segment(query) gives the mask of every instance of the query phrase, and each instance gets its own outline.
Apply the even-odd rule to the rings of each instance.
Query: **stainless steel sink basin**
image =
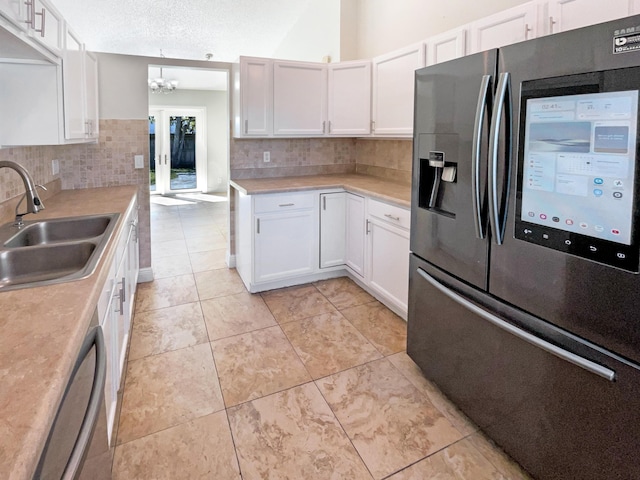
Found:
[[[5,242],[4,246],[10,248],[64,242],[97,237],[103,234],[114,219],[114,215],[98,215],[94,216],[75,217],[48,220],[27,224]]]
[[[0,291],[12,286],[25,286],[29,284],[41,284],[45,282],[49,283],[53,280],[63,279],[67,281],[82,277],[81,273],[96,249],[96,244],[89,242],[60,244],[30,249],[14,249],[0,251]]]
[[[25,222],[24,226],[19,228],[12,224],[7,224],[0,227],[0,291],[62,283],[87,277],[93,273],[115,228],[119,214],[114,214],[73,217]]]

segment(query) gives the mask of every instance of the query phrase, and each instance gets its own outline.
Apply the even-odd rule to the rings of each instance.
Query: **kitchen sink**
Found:
[[[12,286],[25,286],[39,284],[43,282],[49,283],[53,280],[65,279],[67,281],[82,277],[82,273],[96,249],[96,244],[89,242],[79,242],[81,243],[60,244],[30,249],[13,249],[0,251],[0,291]]]
[[[116,225],[119,214],[113,214],[73,217],[25,222],[24,226],[19,228],[13,224],[7,224],[0,227],[0,292],[15,289],[62,283],[85,278],[93,273],[111,236]]]
[[[103,235],[109,226],[117,217],[117,215],[97,215],[91,216],[65,218],[48,220],[26,224],[5,242],[4,246],[8,248],[30,246],[60,242],[65,242],[96,237]],[[13,227],[15,231],[17,227]]]

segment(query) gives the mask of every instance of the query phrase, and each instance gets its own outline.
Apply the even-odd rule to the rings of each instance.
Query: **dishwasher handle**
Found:
[[[95,326],[90,330],[85,338],[72,374],[72,379],[87,355],[95,344],[96,352],[95,368],[92,388],[87,409],[76,441],[66,466],[61,480],[74,480],[78,478],[92,438],[94,429],[98,419],[106,380],[107,360],[106,346],[101,326]]]

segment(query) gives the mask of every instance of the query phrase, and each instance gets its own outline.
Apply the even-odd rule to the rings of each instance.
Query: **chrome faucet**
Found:
[[[15,225],[19,227],[23,226],[22,217],[29,213],[36,213],[45,208],[37,194],[36,190],[37,186],[26,169],[21,165],[15,162],[9,161],[0,161],[0,168],[5,167],[11,168],[19,174],[24,184],[25,189],[25,193],[16,207],[16,212]],[[26,199],[27,207],[27,211],[23,213],[18,213],[18,208],[25,197]]]

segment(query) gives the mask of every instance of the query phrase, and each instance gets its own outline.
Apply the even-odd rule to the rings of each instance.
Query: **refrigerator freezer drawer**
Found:
[[[575,337],[567,336],[566,342],[557,336],[543,334],[543,341],[573,352],[589,365],[601,367],[602,372],[593,372],[558,356],[488,319],[483,311],[520,330],[528,330],[512,323],[508,315],[513,308],[507,305],[494,305],[497,301],[481,293],[473,297],[467,294],[468,287],[412,255],[407,352],[422,369],[427,377],[434,381],[450,399],[507,452],[537,479],[565,479],[640,478],[640,465],[636,460],[640,447],[640,440],[631,426],[640,424],[640,372],[630,364],[584,344],[580,346]],[[611,381],[600,374],[615,371],[615,381]],[[419,268],[442,287],[436,286],[419,273]],[[454,290],[454,296],[446,293],[446,289]]]

